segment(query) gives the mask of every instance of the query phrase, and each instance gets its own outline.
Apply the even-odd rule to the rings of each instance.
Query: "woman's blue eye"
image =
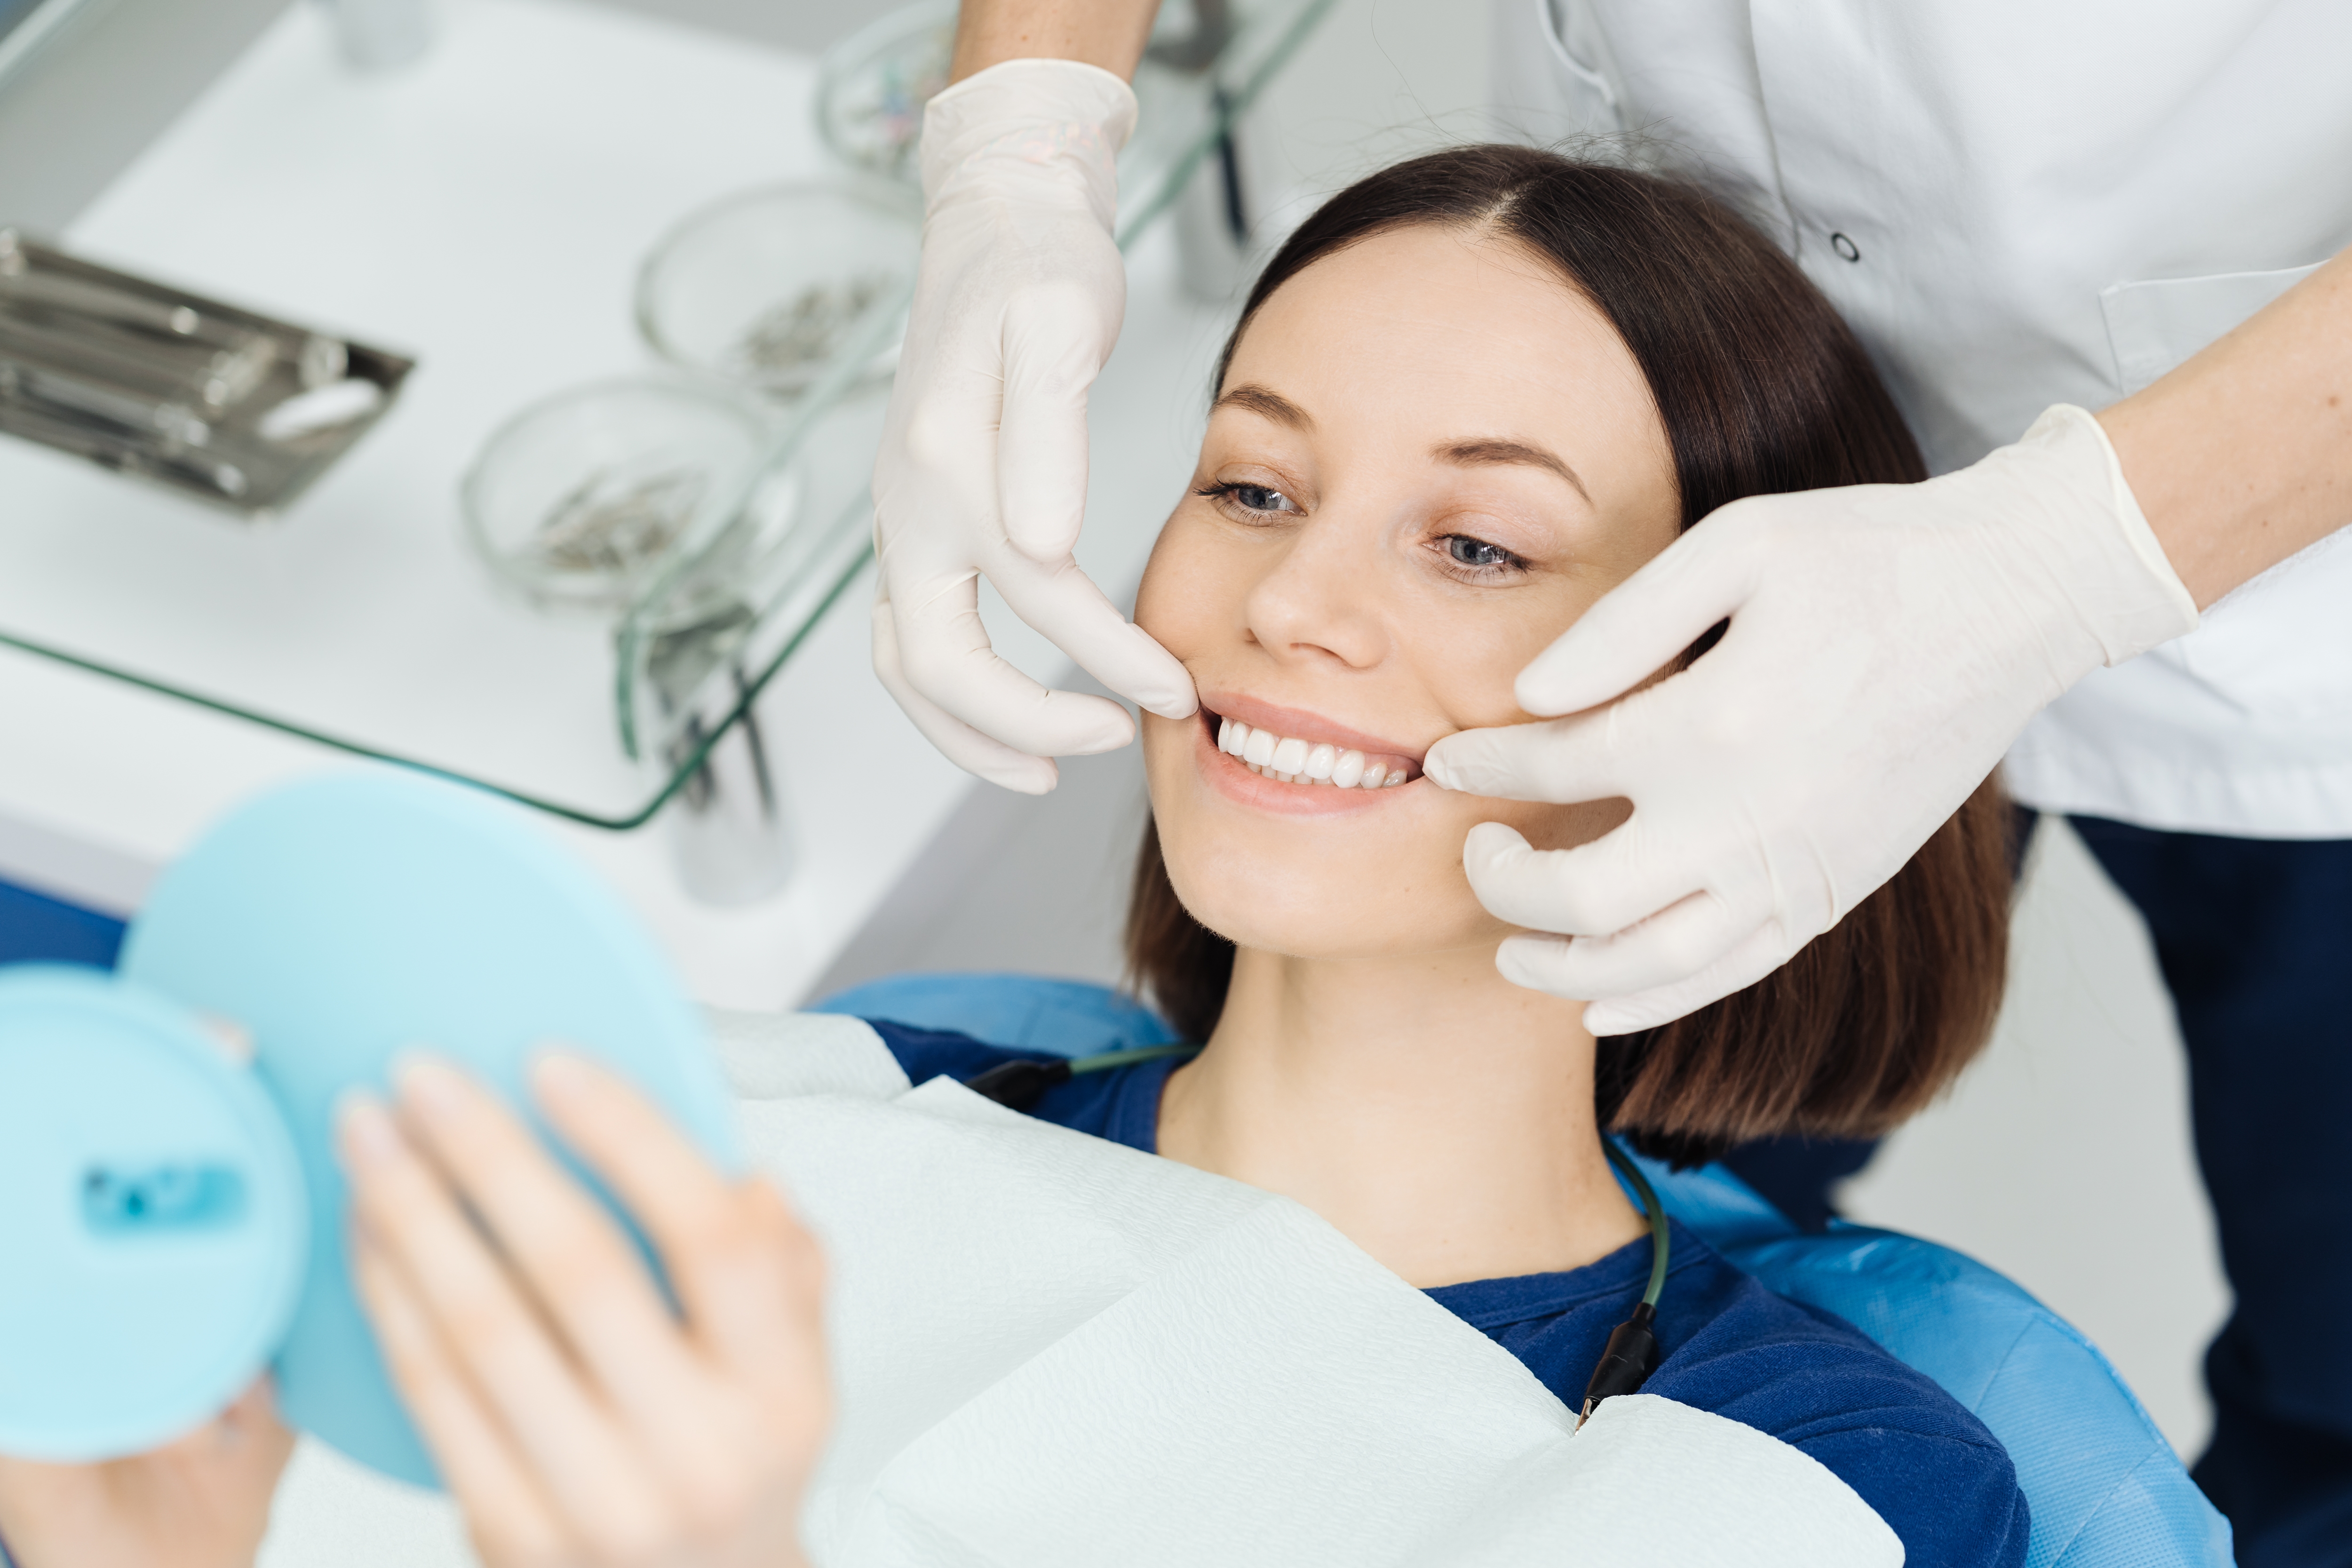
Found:
[[[1517,558],[1502,548],[1467,536],[1453,535],[1447,539],[1449,556],[1455,563],[1475,568],[1482,568],[1517,564]]]
[[[1296,513],[1298,510],[1283,492],[1270,487],[1239,482],[1223,482],[1204,487],[1194,493],[1208,499],[1232,501],[1246,511],[1270,513]]]

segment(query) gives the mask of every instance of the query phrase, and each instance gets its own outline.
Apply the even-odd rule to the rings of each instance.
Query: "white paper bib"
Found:
[[[1654,1563],[1806,1567],[1900,1564],[1900,1541],[1842,1479],[1797,1449],[1736,1422],[1649,1394],[1610,1400],[1585,1428],[1513,1356],[1379,1264],[1297,1203],[1004,1110],[946,1079],[911,1089],[873,1031],[849,1019],[715,1017],[741,1108],[745,1142],[824,1238],[834,1284],[830,1332],[841,1419],[807,1503],[804,1535],[821,1568],[1075,1568],[1102,1565]]]

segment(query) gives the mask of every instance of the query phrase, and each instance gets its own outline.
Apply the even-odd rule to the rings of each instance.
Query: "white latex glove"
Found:
[[[1116,750],[1133,738],[1133,720],[1107,698],[1048,690],[995,655],[978,611],[978,577],[985,574],[1013,609],[1109,689],[1172,719],[1196,711],[1196,690],[1181,665],[1126,617],[1074,563],[1087,479],[1087,391],[1113,348],[1124,310],[1124,270],[1115,241],[1116,154],[1134,128],[1137,101],[1125,81],[1093,66],[1060,59],[1001,62],[941,92],[928,104],[920,153],[927,211],[916,295],[874,477],[880,585],[874,618],[874,658],[881,681],[929,740],[966,770],[1015,790],[1042,795],[1057,781],[1052,756]]]
[[[2117,663],[2194,627],[2198,613],[2135,502],[2099,423],[2082,408],[2054,405],[2017,442],[1959,471],[1914,486],[1866,486],[1742,500],[1717,510],[1601,601],[1517,678],[1516,699],[1528,712],[1572,718],[1455,734],[1431,750],[1424,771],[1443,786],[1486,795],[1565,803],[1630,797],[1634,815],[1608,836],[1569,851],[1538,852],[1503,824],[1480,824],[1465,843],[1465,868],[1482,902],[1500,918],[1538,932],[1505,942],[1497,967],[1516,984],[1593,1003],[1583,1017],[1596,1035],[1625,1034],[1671,1020],[1758,981],[1882,886],[1992,770],[2029,719],[2096,666]],[[1726,637],[1688,668],[1612,703],[1727,616]]]

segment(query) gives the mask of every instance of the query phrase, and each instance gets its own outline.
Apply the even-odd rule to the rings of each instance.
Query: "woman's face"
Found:
[[[1446,793],[1420,775],[1429,746],[1455,731],[1528,721],[1512,697],[1517,672],[1597,599],[1673,541],[1678,510],[1668,444],[1643,377],[1610,324],[1549,265],[1514,243],[1425,225],[1389,232],[1317,261],[1276,291],[1243,335],[1209,423],[1192,486],[1160,537],[1138,598],[1137,620],[1188,667],[1204,708],[1190,721],[1143,716],[1151,799],[1171,879],[1194,917],[1243,946],[1308,957],[1360,957],[1494,945],[1508,930],[1478,905],[1460,868],[1469,827],[1499,819],[1543,848],[1586,842],[1623,818],[1623,802],[1555,807]],[[1219,750],[1224,721],[1268,733],[1242,757]],[[1340,787],[1361,766],[1407,782]]]

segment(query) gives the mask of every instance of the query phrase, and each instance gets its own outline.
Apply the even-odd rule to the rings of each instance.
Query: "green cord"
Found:
[[[1109,1069],[1140,1062],[1179,1055],[1197,1055],[1202,1047],[1192,1044],[1180,1043],[1118,1050],[1074,1059],[1069,1062],[1069,1070],[1073,1075]]]
[[[1652,1272],[1642,1301],[1654,1310],[1661,1294],[1668,1267],[1669,1239],[1666,1214],[1653,1187],[1636,1163],[1620,1149],[1614,1140],[1604,1134],[1601,1141],[1607,1159],[1634,1185],[1652,1231],[1653,1249]]]

